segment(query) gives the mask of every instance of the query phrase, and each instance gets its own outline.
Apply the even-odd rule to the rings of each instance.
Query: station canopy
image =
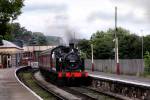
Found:
[[[42,51],[56,47],[56,46],[47,45],[45,46],[25,46],[23,47],[24,51],[25,52],[29,52],[38,51]]]
[[[3,44],[4,45],[0,45],[0,54],[13,54],[20,53],[24,50],[22,48],[14,44],[13,43],[6,40],[2,40]]]

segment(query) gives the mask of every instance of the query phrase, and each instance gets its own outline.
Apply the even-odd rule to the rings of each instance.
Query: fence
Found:
[[[120,70],[121,74],[129,74],[133,75],[142,74],[144,71],[144,63],[142,59],[120,59]],[[105,60],[97,59],[99,60],[94,60],[94,66],[95,64],[94,69],[95,71],[108,72],[112,73],[116,73],[116,65],[114,60],[110,59]],[[91,61],[90,59],[86,59],[85,62],[86,69],[92,70],[91,69]]]

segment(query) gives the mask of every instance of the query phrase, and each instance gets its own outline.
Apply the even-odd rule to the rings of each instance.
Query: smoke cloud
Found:
[[[56,16],[52,18],[54,19],[50,21],[49,19],[46,23],[47,29],[46,28],[47,32],[45,32],[49,35],[62,37],[63,41],[62,45],[63,44],[64,44],[68,45],[70,41],[74,40],[74,38],[78,38],[80,36],[76,29],[71,26],[69,22],[69,18],[68,18],[67,14],[61,14],[57,15],[54,15]]]

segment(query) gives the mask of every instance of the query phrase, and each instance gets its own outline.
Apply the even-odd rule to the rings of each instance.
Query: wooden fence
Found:
[[[121,74],[125,74],[136,75],[142,74],[144,71],[144,63],[142,59],[120,59],[120,70]],[[97,59],[99,60],[94,60],[94,66],[95,64],[94,69],[96,71],[98,71],[112,73],[116,73],[116,65],[114,60],[110,59],[105,60]],[[90,59],[86,59],[85,62],[86,69],[91,70],[91,65],[92,67],[91,62],[91,61]]]

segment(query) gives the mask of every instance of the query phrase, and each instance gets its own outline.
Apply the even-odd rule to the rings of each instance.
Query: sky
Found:
[[[150,23],[150,0],[25,0],[24,4],[26,5],[22,8],[22,13],[15,22],[19,22],[20,23],[22,27],[24,27],[29,30],[35,32],[42,32],[46,35],[52,36],[69,37],[70,37],[70,33],[76,37],[77,38],[84,38],[89,39],[92,34],[93,33],[99,30],[101,31],[101,30],[105,31],[109,29],[110,28],[114,28],[115,24],[114,17],[115,10],[115,6],[117,6],[118,10],[118,24],[117,22],[118,27],[121,27],[129,30],[133,33],[135,33],[141,36],[142,35],[146,35],[150,34],[150,27],[149,29]]]

